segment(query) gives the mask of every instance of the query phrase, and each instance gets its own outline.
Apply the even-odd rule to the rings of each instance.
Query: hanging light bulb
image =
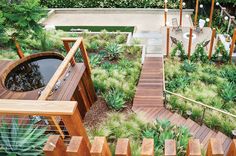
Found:
[[[185,7],[186,3],[184,2],[183,1],[182,6]]]
[[[169,2],[167,1],[169,0],[164,0],[165,3]]]
[[[200,8],[203,8],[203,4],[200,4]]]
[[[209,18],[206,18],[206,22],[209,22]]]
[[[216,2],[216,6],[219,6],[219,2]]]
[[[225,20],[227,21],[229,19],[228,16],[225,16],[224,19]]]

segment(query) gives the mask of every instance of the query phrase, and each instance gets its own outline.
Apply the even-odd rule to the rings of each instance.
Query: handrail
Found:
[[[214,107],[207,105],[201,102],[197,101],[191,99],[176,93],[170,92],[172,91],[164,90],[164,92],[165,92],[172,95],[176,96],[191,102],[195,104],[197,104],[210,109],[220,112],[223,114],[236,118],[236,115],[230,113],[222,110],[220,109],[218,109]]]

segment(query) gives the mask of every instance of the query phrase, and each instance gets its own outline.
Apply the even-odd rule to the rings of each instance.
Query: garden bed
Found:
[[[232,114],[236,114],[236,66],[232,64],[225,63],[220,65],[213,62],[208,62],[204,63],[199,61],[194,63],[186,61],[180,61],[176,58],[171,59],[165,59],[165,70],[166,90],[182,95],[189,98],[203,103],[221,110],[228,112]],[[236,119],[227,115],[224,115],[214,110],[206,109],[205,116],[203,122],[209,127],[216,130],[219,130],[230,136],[232,135],[232,130],[236,129]],[[172,95],[168,95],[168,107],[173,110],[176,111],[186,117],[191,116],[189,117],[200,123],[202,119],[203,112],[203,108],[199,105],[192,103]]]

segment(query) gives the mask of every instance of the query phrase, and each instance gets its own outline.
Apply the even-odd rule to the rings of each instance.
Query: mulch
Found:
[[[96,127],[97,125],[105,120],[107,116],[107,113],[110,113],[116,111],[108,107],[106,102],[103,98],[99,96],[97,101],[93,104],[89,111],[89,112],[86,113],[84,120],[84,125],[87,127]],[[123,113],[127,114],[131,112],[132,112],[132,102],[130,102],[125,104],[126,107],[118,112]]]

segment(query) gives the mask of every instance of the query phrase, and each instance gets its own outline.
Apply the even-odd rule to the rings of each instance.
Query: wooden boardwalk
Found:
[[[176,113],[174,113],[166,109],[163,104],[163,57],[146,57],[143,66],[141,73],[140,79],[138,84],[132,108],[134,112],[143,116],[148,122],[152,122],[158,119],[168,119],[174,125],[183,126],[187,127],[190,131],[193,137],[200,140],[202,148],[206,149],[209,138],[217,138],[221,140],[223,145],[224,151],[227,152],[231,143],[231,139],[222,133],[220,132],[216,132],[204,125],[200,125],[189,118],[187,119]]]

